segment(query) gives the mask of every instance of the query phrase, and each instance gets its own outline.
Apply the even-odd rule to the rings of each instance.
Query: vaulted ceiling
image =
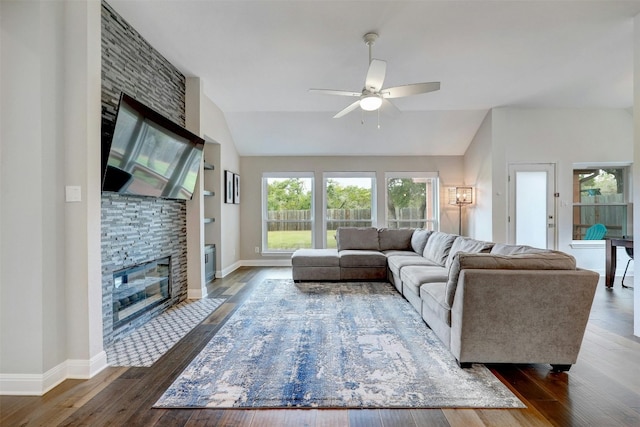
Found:
[[[640,1],[539,1],[445,1],[325,1],[107,0],[138,32],[185,75],[201,77],[206,95],[224,112],[240,156],[281,155],[463,155],[487,112],[493,107],[552,108],[628,108],[633,106],[633,17],[640,13]],[[384,87],[420,82],[441,81],[441,91],[394,100],[402,114],[363,113],[358,109],[341,119],[331,118],[354,99],[309,93],[309,87],[361,91],[368,66],[368,49],[361,37],[369,31],[380,35],[373,48],[373,57],[388,61]]]

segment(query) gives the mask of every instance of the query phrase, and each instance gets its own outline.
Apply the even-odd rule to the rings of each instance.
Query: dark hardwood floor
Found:
[[[499,409],[325,410],[306,409],[290,410],[201,410],[153,409],[152,405],[243,301],[252,286],[266,278],[291,278],[290,268],[242,268],[225,278],[216,280],[210,287],[210,297],[225,297],[227,301],[150,368],[108,368],[90,380],[67,380],[42,397],[0,396],[0,426],[319,426],[636,426],[640,426],[640,339],[632,335],[633,289],[622,289],[618,280],[613,290],[607,290],[600,282],[578,362],[568,373],[552,373],[548,365],[493,365],[488,368],[525,402],[528,408],[513,410]]]

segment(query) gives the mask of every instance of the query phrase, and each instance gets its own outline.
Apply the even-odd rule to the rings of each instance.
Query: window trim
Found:
[[[268,178],[281,178],[285,179],[294,178],[309,178],[311,181],[311,204],[310,208],[311,212],[311,217],[309,221],[311,225],[311,248],[315,248],[315,229],[316,225],[315,216],[315,176],[314,172],[265,172],[262,174],[261,215],[261,235],[261,254],[266,255],[282,255],[294,253],[295,249],[277,250],[268,248],[268,228],[267,224],[268,218]],[[300,222],[298,221],[281,221],[282,223],[289,222]]]
[[[406,171],[402,172],[385,172],[384,183],[384,195],[385,199],[384,210],[384,221],[385,227],[389,227],[388,207],[388,190],[387,183],[390,178],[424,178],[435,179],[432,197],[432,202],[434,206],[434,210],[435,214],[433,219],[424,218],[425,223],[430,222],[434,222],[434,230],[440,230],[440,191],[439,172],[427,172],[423,171],[409,172]]]
[[[337,172],[323,172],[322,187],[322,247],[327,249],[327,181],[331,178],[370,178],[372,183],[371,188],[371,224],[376,227],[377,223],[377,177],[376,172]]]

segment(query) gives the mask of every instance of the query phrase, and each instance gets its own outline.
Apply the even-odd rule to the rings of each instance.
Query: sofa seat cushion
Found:
[[[452,260],[455,255],[460,252],[471,253],[487,253],[493,248],[494,244],[490,242],[481,241],[471,238],[467,237],[459,236],[454,241],[451,247],[445,266],[447,269],[451,267]]]
[[[507,270],[576,270],[576,261],[574,257],[565,253],[557,251],[546,250],[545,252],[535,253],[528,253],[512,255],[497,255],[489,253],[465,253],[461,252],[455,255],[449,271],[449,277],[447,282],[446,295],[446,300],[448,305],[452,307],[461,269],[484,269]]]
[[[407,266],[401,269],[400,274],[403,286],[403,289],[407,288],[417,295],[420,295],[420,288],[423,284],[428,283],[442,282],[446,284],[448,277],[447,271],[444,267],[436,266],[427,266],[423,265],[421,266]]]
[[[339,266],[339,259],[337,249],[298,249],[293,253],[291,258],[292,266],[305,267],[335,267]]]
[[[336,233],[337,247],[338,251],[349,250],[372,250],[379,251],[379,246],[378,229],[373,227],[338,227]]]
[[[387,251],[382,251],[382,252],[387,258],[399,256],[420,257],[422,257],[420,255],[412,251],[402,250],[385,250]]]
[[[339,264],[341,268],[368,267],[386,267],[387,259],[385,255],[378,251],[368,250],[342,250],[338,252],[339,256]]]
[[[411,240],[414,230],[412,229],[392,229],[382,228],[378,230],[379,250],[383,251],[390,250],[411,250]]]
[[[431,234],[428,239],[422,255],[423,257],[436,264],[441,266],[445,266],[451,247],[454,241],[458,236],[456,235],[436,231]]]
[[[423,302],[423,310],[426,308],[436,315],[436,317],[449,326],[451,326],[451,309],[446,302],[446,283],[442,282],[437,282],[435,283],[426,283],[420,287],[420,296]]]
[[[410,266],[420,265],[427,266],[436,266],[436,264],[420,256],[406,255],[400,256],[394,256],[388,257],[388,267],[392,273],[398,276],[400,275],[400,271],[405,267]]]

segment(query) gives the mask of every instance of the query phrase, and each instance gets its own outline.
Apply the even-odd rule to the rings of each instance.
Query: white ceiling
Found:
[[[107,0],[142,36],[186,75],[201,77],[206,95],[223,110],[240,156],[281,155],[463,155],[488,110],[495,107],[593,107],[630,108],[633,103],[633,17],[640,13],[640,1],[591,0],[519,1],[451,0],[397,1],[327,1]],[[385,87],[420,82],[441,81],[441,91],[395,100],[402,114],[381,116],[378,130],[376,113],[361,114],[359,109],[338,120],[332,116],[354,99],[308,93],[309,87],[361,91],[368,65],[368,50],[361,37],[372,30],[381,36],[373,48],[373,57],[388,61]]]

